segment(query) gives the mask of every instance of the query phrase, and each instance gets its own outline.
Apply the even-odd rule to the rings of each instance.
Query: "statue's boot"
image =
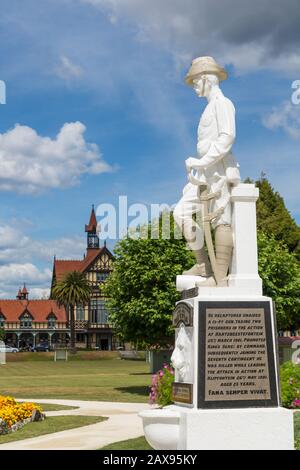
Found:
[[[199,250],[194,251],[194,254],[196,258],[197,263],[188,270],[183,272],[183,275],[198,276],[202,277],[204,282],[208,277],[210,277],[212,274],[210,263],[206,252],[204,247],[203,247]],[[200,278],[199,281],[201,281]]]
[[[220,225],[216,227],[215,234],[215,242],[216,258],[217,270],[218,286],[228,286],[228,278],[227,276],[232,254],[233,245],[233,241],[232,230],[230,225]]]
[[[215,243],[216,259],[217,271],[216,276],[218,280],[218,287],[226,287],[228,284],[228,279],[227,275],[232,253],[233,243],[232,228],[228,225],[220,225],[216,227],[215,234]],[[211,276],[201,281],[200,279],[196,284],[197,286],[204,287],[204,286],[209,287],[216,286],[216,282],[215,277]]]

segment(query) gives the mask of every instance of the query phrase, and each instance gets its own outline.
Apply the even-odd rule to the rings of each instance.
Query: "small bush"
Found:
[[[282,406],[289,408],[298,408],[300,403],[300,364],[293,364],[291,361],[284,363],[281,367],[280,374],[281,384]]]
[[[159,370],[156,374],[152,376],[152,381],[150,395],[150,404],[157,404],[162,407],[172,404],[172,384],[174,381],[174,370],[170,365],[165,364],[162,370]]]

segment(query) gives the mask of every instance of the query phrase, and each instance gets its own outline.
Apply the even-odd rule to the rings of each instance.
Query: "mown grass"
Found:
[[[106,446],[98,450],[152,450],[152,449],[143,436],[137,438],[123,441],[116,442]]]
[[[60,405],[56,404],[44,403],[39,403],[35,402],[35,404],[40,406],[44,412],[53,411],[57,411],[70,410],[79,409],[79,407],[73,406]]]
[[[0,436],[0,444],[26,439],[32,438],[44,435],[80,427],[97,423],[107,419],[107,418],[92,416],[57,416],[55,417],[47,417],[44,421],[38,422],[34,422],[26,424],[23,428],[15,432],[6,435]]]
[[[151,377],[149,373],[149,364],[142,361],[121,360],[115,358],[108,360],[80,360],[65,362],[35,361],[25,362],[9,362],[5,365],[0,365],[0,395],[10,395],[16,398],[52,398],[123,402],[147,402]]]

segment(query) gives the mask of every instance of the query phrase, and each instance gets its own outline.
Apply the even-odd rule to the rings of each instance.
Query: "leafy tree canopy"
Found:
[[[145,238],[134,239],[128,236],[120,241],[115,248],[115,255],[114,270],[106,282],[104,289],[106,294],[111,299],[107,302],[110,313],[110,320],[113,324],[116,332],[123,340],[142,344],[146,346],[157,344],[163,344],[173,339],[173,333],[171,321],[175,303],[180,297],[175,285],[176,275],[180,274],[184,269],[192,266],[195,261],[193,255],[187,248],[184,240],[174,238],[174,234],[168,239],[163,239],[161,229],[157,239]],[[147,228],[150,234],[151,224]]]
[[[300,324],[300,271],[299,264],[294,254],[289,252],[287,248],[281,243],[276,240],[274,236],[267,236],[263,231],[258,231],[258,240],[259,274],[263,281],[263,289],[264,295],[271,297],[275,302],[278,329],[288,329]]]
[[[300,262],[300,228],[290,214],[286,207],[283,199],[277,191],[276,192],[264,175],[260,180],[256,181],[255,184],[259,189],[260,192],[256,207],[257,211],[257,226],[259,230],[262,230],[269,235],[274,236],[275,240],[281,241],[285,244],[289,251],[294,253]],[[253,182],[249,178],[244,182]]]

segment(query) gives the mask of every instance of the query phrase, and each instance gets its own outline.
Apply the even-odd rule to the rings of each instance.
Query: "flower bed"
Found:
[[[0,435],[15,431],[19,429],[29,422],[35,420],[41,420],[45,418],[45,416],[42,411],[42,408],[38,406],[33,403],[26,402],[22,403],[17,403],[14,398],[7,396],[0,396]]]

